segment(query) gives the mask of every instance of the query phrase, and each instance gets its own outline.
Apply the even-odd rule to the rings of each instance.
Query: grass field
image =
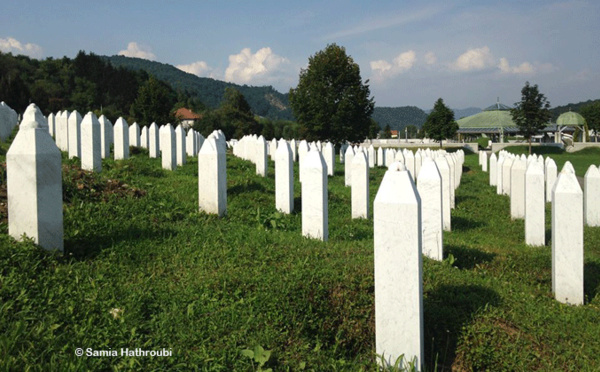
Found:
[[[30,243],[17,243],[7,236],[7,223],[0,224],[0,370],[198,370],[243,371],[266,370],[377,370],[374,346],[373,220],[350,219],[350,188],[344,187],[343,166],[337,165],[335,176],[329,178],[329,242],[305,239],[301,237],[300,184],[295,185],[297,213],[285,216],[275,211],[272,161],[267,179],[256,176],[253,164],[227,155],[228,201],[227,216],[221,219],[197,212],[197,159],[171,173],[160,168],[160,159],[149,159],[146,151],[140,150],[127,161],[104,160],[102,174],[93,175],[79,171],[75,161],[64,159],[64,196],[65,256],[43,252]],[[600,228],[585,228],[585,306],[573,307],[555,302],[551,290],[551,245],[530,248],[524,244],[524,221],[510,219],[509,198],[497,195],[477,165],[477,155],[468,155],[452,218],[453,231],[444,235],[445,259],[442,263],[424,259],[423,273],[426,370],[600,370]],[[123,349],[172,350],[172,357],[76,357],[75,348],[116,351]],[[370,177],[371,199],[375,197],[385,169],[374,169]],[[577,154],[555,154],[558,165]],[[547,204],[547,235],[550,239],[550,208]],[[578,174],[586,166],[573,161]],[[592,154],[593,163],[600,164],[598,154]]]

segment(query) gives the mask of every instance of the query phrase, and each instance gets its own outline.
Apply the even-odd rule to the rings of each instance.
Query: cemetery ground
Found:
[[[255,176],[255,165],[227,154],[228,215],[220,218],[198,212],[197,159],[188,157],[188,163],[174,171],[163,171],[160,159],[149,159],[146,150],[136,150],[131,159],[122,161],[104,160],[102,174],[79,172],[76,160],[63,159],[65,255],[45,252],[30,242],[18,243],[8,237],[5,210],[0,230],[0,368],[4,370],[195,370],[348,370],[377,370],[374,342],[373,219],[351,220],[351,189],[344,186],[343,167],[337,162],[335,176],[329,178],[329,242],[312,240],[301,237],[300,186],[295,166],[295,212],[289,216],[275,212],[274,167],[270,160],[268,177]],[[524,220],[511,221],[509,197],[499,196],[477,164],[477,155],[467,155],[462,181],[456,195],[456,207],[452,212],[452,232],[444,233],[444,262],[423,259],[425,370],[600,370],[600,228],[585,228],[585,305],[567,306],[553,299],[551,279],[550,204],[546,204],[546,247],[531,247],[524,244]],[[123,349],[172,350],[171,357],[76,357],[75,348],[116,351]],[[552,155],[560,166],[568,158],[581,177],[591,162],[598,165],[599,151]],[[386,169],[376,168],[370,171],[371,205]],[[0,158],[3,163],[9,144],[3,143]]]

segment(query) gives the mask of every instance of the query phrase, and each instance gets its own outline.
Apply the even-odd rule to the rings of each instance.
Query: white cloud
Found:
[[[185,65],[177,65],[176,67],[181,70],[188,73],[196,75],[202,77],[210,77],[213,70],[206,62],[202,61],[198,61],[193,63]]]
[[[425,63],[428,65],[432,65],[436,63],[437,62],[437,58],[433,52],[427,52],[424,56]]]
[[[520,65],[516,67],[511,67],[507,59],[503,57],[503,58],[500,59],[500,62],[498,66],[500,70],[504,73],[523,74],[531,73],[535,72],[533,65],[528,62],[525,62]]]
[[[402,53],[393,59],[392,64],[384,60],[371,61],[370,64],[371,70],[381,77],[388,77],[395,76],[399,74],[403,73],[411,69],[414,65],[416,61],[416,54],[413,50],[409,50],[409,51]]]
[[[229,56],[229,65],[225,72],[225,80],[239,84],[254,83],[263,83],[267,82],[273,77],[272,75],[281,72],[282,66],[290,62],[285,58],[277,55],[272,52],[271,48],[265,47],[252,54],[251,48],[244,48],[240,53]]]
[[[0,38],[0,51],[7,53],[11,53],[19,55],[25,55],[34,58],[41,58],[43,53],[42,49],[38,44],[28,43],[24,44],[17,40],[11,37],[5,38]]]
[[[459,56],[456,61],[452,64],[452,68],[459,71],[466,71],[481,70],[492,67],[495,65],[494,57],[487,46],[480,48],[470,49],[466,52]]]
[[[132,57],[145,59],[150,60],[155,60],[156,58],[155,54],[153,54],[150,48],[146,46],[140,45],[136,42],[130,42],[128,45],[126,50],[122,50],[118,52],[118,55],[122,55],[128,57]]]

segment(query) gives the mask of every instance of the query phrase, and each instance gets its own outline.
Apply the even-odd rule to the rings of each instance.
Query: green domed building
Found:
[[[562,135],[568,132],[573,136],[573,138],[577,137],[581,134],[580,142],[587,142],[587,136],[589,132],[586,120],[583,116],[576,112],[569,111],[562,114],[557,118],[556,125],[556,142],[562,141]]]
[[[510,112],[510,107],[500,103],[498,99],[497,103],[486,108],[481,112],[477,114],[457,120],[459,128],[458,133],[462,138],[467,137],[480,137],[484,135],[496,142],[501,142],[504,135],[516,135],[518,132],[518,127],[513,121]]]

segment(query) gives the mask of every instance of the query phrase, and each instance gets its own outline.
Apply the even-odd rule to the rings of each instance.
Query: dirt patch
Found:
[[[129,185],[121,181],[113,179],[102,179],[99,174],[83,170],[76,166],[70,165],[63,165],[63,200],[68,203],[74,198],[108,201],[114,195],[117,197],[130,197],[139,198],[146,195],[146,191]]]
[[[103,179],[99,174],[82,170],[79,167],[71,165],[63,165],[63,202],[69,203],[76,197],[80,199],[99,201],[107,201],[111,198],[129,197],[140,198],[148,194],[145,190],[131,186],[121,181],[113,179]],[[8,222],[7,184],[6,181],[6,163],[0,163],[0,224]]]

